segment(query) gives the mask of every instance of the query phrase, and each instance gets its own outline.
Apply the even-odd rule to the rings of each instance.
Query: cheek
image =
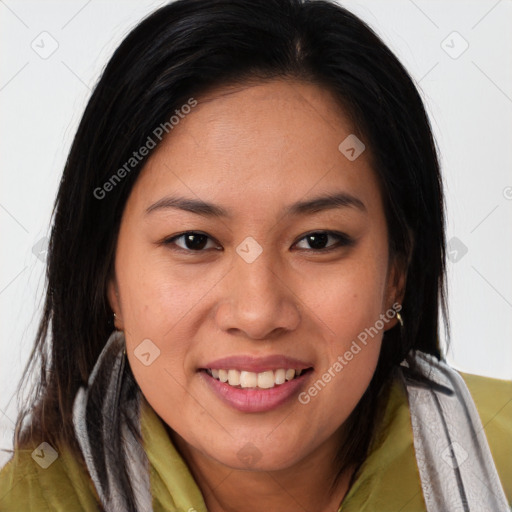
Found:
[[[383,333],[381,319],[387,260],[373,256],[380,253],[376,247],[368,247],[349,258],[334,271],[326,273],[319,272],[308,279],[309,286],[302,286],[301,293],[308,308],[310,316],[317,319],[317,324],[323,332],[322,340],[323,344],[317,378],[312,387],[306,390],[304,401],[316,402],[315,410],[322,418],[321,423],[330,424],[344,421],[354,408],[366,389],[374,373],[379,357]],[[329,408],[327,404],[337,404]]]
[[[356,293],[352,293],[350,288],[340,289],[335,308],[330,300],[326,302],[325,309],[318,309],[318,316],[323,320],[318,324],[323,326],[324,333],[321,354],[315,374],[315,378],[299,399],[303,406],[315,412],[317,428],[328,429],[340,425],[349,417],[366,390],[373,376],[377,365],[381,347],[383,332],[375,327],[380,314],[380,297],[376,298],[370,290],[360,290]]]
[[[116,271],[120,295],[122,299],[122,313],[128,359],[136,380],[150,403],[164,396],[176,402],[179,398],[179,390],[186,386],[184,366],[187,354],[190,349],[190,338],[183,330],[187,324],[187,318],[204,293],[201,286],[193,286],[161,257],[155,258],[149,251],[143,252],[137,244],[131,243],[128,251],[120,242],[116,262]]]
[[[122,310],[125,328],[136,338],[152,336],[158,338],[173,337],[172,332],[181,328],[191,315],[199,311],[202,298],[212,289],[221,276],[216,273],[201,271],[200,265],[188,264],[172,264],[171,259],[163,250],[145,250],[131,244],[129,250],[123,250],[121,244],[116,263],[116,270],[118,279],[120,294],[123,299]]]
[[[383,297],[385,292],[386,270],[387,261],[383,258],[377,258],[372,254],[381,254],[368,246],[367,250],[363,248],[327,271],[321,268],[316,271],[303,276],[302,284],[298,284],[303,302],[308,308],[321,322],[337,350],[343,350],[346,343],[357,337],[359,333],[374,325],[382,312]]]

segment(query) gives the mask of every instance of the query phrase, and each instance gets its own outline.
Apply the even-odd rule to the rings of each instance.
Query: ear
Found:
[[[109,279],[107,287],[107,297],[111,308],[115,315],[114,323],[117,330],[122,330],[123,326],[123,321],[120,304],[119,294],[117,284],[114,277]]]
[[[399,259],[395,259],[392,263],[388,273],[385,305],[385,312],[393,308],[393,304],[397,303],[401,305],[405,294],[407,271],[407,264]],[[399,322],[395,315],[387,324],[387,330],[392,328]]]

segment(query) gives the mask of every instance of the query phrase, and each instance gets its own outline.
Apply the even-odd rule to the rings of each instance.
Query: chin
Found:
[[[271,443],[267,443],[266,448],[260,448],[255,444],[249,441],[241,444],[239,449],[233,454],[231,445],[228,452],[225,451],[214,453],[210,451],[209,456],[213,458],[222,464],[236,470],[271,471],[276,471],[285,469],[296,463],[300,458],[295,450],[291,447],[286,447],[281,444],[277,447],[273,447]]]

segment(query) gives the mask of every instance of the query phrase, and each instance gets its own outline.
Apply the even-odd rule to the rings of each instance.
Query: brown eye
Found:
[[[350,246],[354,244],[354,240],[342,233],[338,233],[329,231],[320,231],[316,232],[313,232],[306,235],[297,242],[297,245],[304,242],[310,246],[308,247],[303,246],[298,249],[310,249],[314,251],[325,251],[345,246]],[[334,239],[334,243],[329,243],[329,239]]]
[[[209,236],[205,234],[197,232],[187,232],[168,239],[164,242],[167,246],[173,244],[184,250],[193,251],[201,251],[206,248],[213,248],[217,247],[213,242]],[[211,247],[207,247],[209,241],[213,244]]]

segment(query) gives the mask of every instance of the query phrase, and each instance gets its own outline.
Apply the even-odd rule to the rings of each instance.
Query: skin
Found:
[[[405,276],[388,258],[388,234],[381,193],[370,160],[370,147],[351,163],[337,147],[354,130],[340,106],[326,89],[297,81],[277,80],[263,83],[220,88],[198,99],[198,104],[155,149],[134,186],[123,213],[115,259],[115,274],[109,285],[109,301],[117,317],[117,328],[125,331],[128,361],[146,399],[169,427],[171,438],[188,464],[212,512],[279,510],[283,512],[301,510],[336,511],[347,491],[351,471],[347,471],[332,495],[327,492],[335,471],[331,458],[339,446],[344,424],[368,386],[377,364],[383,332],[397,324],[394,318],[305,406],[295,398],[274,410],[261,413],[243,413],[220,401],[196,370],[209,361],[231,355],[250,354],[256,356],[283,354],[310,362],[314,369],[302,391],[310,386],[344,354],[359,334],[401,299]],[[286,205],[337,190],[357,196],[366,206],[366,213],[349,206],[289,217],[281,214]],[[211,218],[169,207],[146,213],[148,207],[171,193],[210,202],[229,210],[232,218]],[[326,229],[344,233],[355,239],[355,244],[323,253],[312,249],[305,234]],[[161,241],[188,231],[198,231],[211,237],[202,252],[187,249],[183,238],[167,245]],[[249,264],[235,252],[238,245],[250,235],[264,250],[256,260]],[[148,337],[162,351],[148,367],[142,364],[133,352]],[[249,442],[256,446],[257,459],[250,467],[237,454]],[[337,246],[337,238],[330,238],[325,245]]]

